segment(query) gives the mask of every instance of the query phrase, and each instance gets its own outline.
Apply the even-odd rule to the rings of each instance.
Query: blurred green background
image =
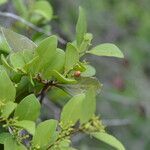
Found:
[[[47,31],[57,34],[65,40],[69,41],[74,40],[75,26],[78,15],[78,7],[81,6],[85,9],[87,16],[89,33],[90,31],[94,36],[93,45],[109,42],[116,44],[123,52],[125,56],[125,60],[110,58],[91,56],[87,56],[88,61],[97,69],[97,76],[104,86],[102,92],[97,98],[97,112],[104,121],[107,126],[107,130],[119,139],[125,146],[127,150],[150,150],[150,71],[150,8],[149,10],[150,0],[83,0],[49,0],[54,12],[52,20],[42,24],[36,24]],[[78,135],[73,138],[74,146],[81,150],[106,150],[111,149],[110,147],[93,139],[93,140],[82,135]],[[22,28],[23,25],[15,24],[13,18],[6,18],[0,15],[0,25],[12,28],[34,39],[34,37],[24,25],[24,31]],[[0,11],[3,12],[17,13],[11,1],[0,6]],[[43,36],[39,37],[43,39]]]

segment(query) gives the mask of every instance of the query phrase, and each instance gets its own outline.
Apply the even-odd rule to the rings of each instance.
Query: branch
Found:
[[[14,19],[21,22],[22,23],[26,25],[36,31],[44,34],[48,36],[52,35],[51,34],[50,32],[45,32],[45,30],[44,30],[41,28],[40,28],[37,26],[28,21],[21,17],[15,14],[7,12],[0,12],[0,16],[7,17]],[[58,36],[58,41],[62,44],[66,44],[66,41],[62,38]]]

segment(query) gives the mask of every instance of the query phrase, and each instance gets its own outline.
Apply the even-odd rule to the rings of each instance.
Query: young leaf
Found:
[[[11,102],[6,103],[2,109],[1,112],[1,117],[6,118],[8,118],[10,115],[14,110],[17,106],[17,104],[13,102],[9,101]]]
[[[64,76],[55,70],[54,69],[51,73],[53,77],[55,77],[60,84],[62,83],[63,84],[73,84],[78,82],[74,79],[65,78]]]
[[[53,59],[55,59],[57,44],[57,37],[55,36],[51,36],[47,38],[42,41],[35,51],[36,51],[36,53],[39,57],[39,59],[35,65],[35,67],[38,73],[39,70],[40,71],[47,70],[47,68],[51,63]]]
[[[125,150],[125,149],[121,142],[119,141],[114,137],[113,136],[106,133],[100,132],[97,132],[90,134],[97,139],[106,143],[110,145],[118,150]]]
[[[0,101],[4,102],[5,103],[9,101],[13,101],[15,100],[16,90],[13,84],[7,74],[6,71],[2,70],[0,70]]]
[[[74,66],[78,63],[79,59],[79,55],[78,51],[75,46],[70,43],[68,43],[67,46],[65,56],[65,70],[66,72],[70,70],[71,68],[72,70]]]
[[[63,108],[61,115],[61,119],[62,125],[65,129],[66,128],[73,125],[79,120],[81,115],[82,103],[85,97],[85,94],[80,94],[78,95],[77,95],[71,98]]]
[[[85,96],[85,98],[82,103],[81,116],[80,121],[82,122],[80,123],[85,123],[89,121],[95,113],[96,109],[96,90],[95,92],[94,88],[90,88],[86,91]]]
[[[86,33],[84,36],[83,40],[79,48],[79,52],[81,53],[87,50],[88,48],[91,44],[91,40],[93,39],[93,35],[90,33]]]
[[[2,32],[4,37],[5,37],[8,44],[12,51],[18,51],[27,49],[28,50],[33,50],[37,47],[36,44],[26,37],[22,35],[16,33],[8,29],[4,28],[1,27],[0,30],[1,28],[1,32]]]
[[[104,56],[115,57],[122,58],[125,56],[123,54],[118,47],[113,44],[109,43],[104,43],[106,44],[101,44],[93,48],[89,51],[86,52],[92,54],[99,56]]]
[[[51,70],[55,70],[59,72],[62,72],[63,68],[64,70],[65,56],[65,52],[62,50],[57,48],[56,50],[56,54],[54,59],[53,59],[51,63],[43,73],[44,78],[49,79],[51,76]]]
[[[96,71],[94,67],[90,65],[85,65],[86,70],[83,72],[81,74],[82,77],[91,77],[95,75],[96,73]]]
[[[46,146],[47,146],[50,140],[53,136],[55,134],[57,125],[57,121],[55,120],[49,120],[45,121],[39,124],[36,129],[35,134],[33,137],[32,143],[34,147],[39,147],[41,149]]]
[[[79,7],[79,15],[76,27],[76,38],[77,44],[79,47],[82,42],[84,37],[84,36],[87,31],[86,16],[82,7]]]
[[[13,126],[19,127],[24,129],[28,131],[30,134],[34,135],[35,131],[35,122],[27,120],[21,120],[23,121],[19,121],[13,124]]]
[[[28,120],[35,121],[38,117],[40,113],[40,104],[38,100],[33,94],[32,94],[28,96],[23,99],[18,105],[15,111],[15,117],[18,117],[18,120]]]
[[[52,7],[49,2],[48,2],[44,0],[39,0],[41,1],[37,1],[34,3],[33,10],[32,9],[33,13],[35,13],[40,15],[48,21],[52,19],[53,15],[53,11]]]

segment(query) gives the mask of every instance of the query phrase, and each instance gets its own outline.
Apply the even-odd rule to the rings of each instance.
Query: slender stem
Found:
[[[26,25],[36,31],[44,34],[48,36],[52,35],[51,34],[51,32],[47,32],[41,28],[40,28],[37,26],[28,21],[21,17],[15,14],[7,12],[0,12],[0,16],[7,17],[14,19],[21,22],[22,23]],[[66,44],[67,42],[62,38],[58,36],[58,39],[61,44]]]

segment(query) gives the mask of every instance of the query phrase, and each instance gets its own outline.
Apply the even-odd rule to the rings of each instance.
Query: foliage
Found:
[[[100,119],[95,113],[96,107],[96,95],[100,92],[102,85],[95,77],[95,69],[86,61],[82,58],[87,54],[93,54],[99,56],[105,56],[122,58],[124,56],[117,46],[108,43],[99,45],[93,48],[91,42],[93,37],[91,33],[87,33],[84,10],[80,7],[79,10],[79,16],[76,28],[76,39],[72,42],[68,42],[65,50],[58,48],[58,40],[57,36],[53,35],[42,40],[38,46],[36,44],[23,36],[1,27],[0,31],[3,47],[1,47],[2,54],[1,56],[0,77],[0,143],[4,145],[5,150],[10,149],[14,150],[18,149],[22,150],[31,149],[36,149],[45,150],[50,149],[54,150],[59,149],[71,149],[71,136],[76,133],[80,132],[94,137],[99,140],[103,141],[119,150],[124,150],[123,145],[114,137],[106,133],[105,128]],[[45,95],[52,89],[55,89],[56,87],[62,89],[71,95],[71,99],[63,106],[59,119],[38,120],[40,117],[40,113]],[[49,17],[36,8],[41,4],[37,3],[34,11],[41,14],[48,19]]]

